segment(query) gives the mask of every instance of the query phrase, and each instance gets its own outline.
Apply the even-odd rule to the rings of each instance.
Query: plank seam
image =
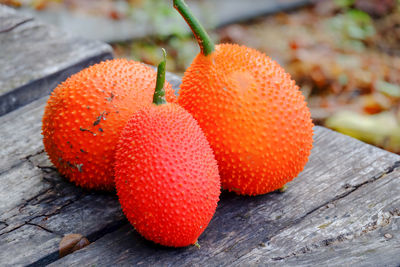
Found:
[[[32,80],[0,96],[0,117],[32,102],[50,94],[58,84],[64,81],[69,77],[87,67],[105,60],[112,59],[113,57],[112,53],[107,50],[96,55],[91,56],[71,64],[60,69],[43,77]],[[25,96],[29,90],[30,96]]]
[[[106,235],[116,231],[118,230],[127,224],[127,223],[126,219],[122,219],[110,224],[99,230],[85,237],[92,243],[96,241]],[[55,262],[59,260],[59,254],[58,250],[53,252],[49,254],[34,262],[33,262],[26,266],[27,267],[34,267],[47,265]]]

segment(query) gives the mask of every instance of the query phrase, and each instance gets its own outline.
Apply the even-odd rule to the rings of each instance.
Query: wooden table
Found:
[[[31,18],[26,18],[7,8],[0,6],[0,104],[1,108],[0,133],[0,266],[26,265],[39,266],[50,264],[56,266],[173,265],[179,266],[250,265],[277,265],[396,266],[400,265],[400,157],[351,138],[321,127],[315,127],[315,141],[310,159],[304,171],[289,185],[285,193],[276,192],[256,197],[245,197],[223,191],[216,213],[209,226],[198,240],[202,248],[190,247],[177,249],[161,247],[143,239],[134,230],[124,217],[115,194],[92,192],[78,188],[61,177],[49,161],[43,149],[41,130],[41,119],[48,93],[66,77],[84,67],[112,56],[110,46],[99,42],[85,40],[64,34]],[[60,240],[68,233],[78,233],[87,237],[92,244],[60,259],[58,252]],[[167,78],[178,89],[180,80],[176,76],[170,74]]]

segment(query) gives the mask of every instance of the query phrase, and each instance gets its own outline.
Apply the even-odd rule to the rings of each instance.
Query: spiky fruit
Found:
[[[220,184],[217,164],[209,144],[199,126],[192,116],[181,107],[175,104],[164,104],[166,105],[145,107],[133,115],[122,132],[116,152],[115,177],[116,187],[120,202],[125,215],[138,232],[146,238],[162,245],[176,247],[181,247],[194,244],[207,226],[215,211],[220,193]]]
[[[220,193],[220,182],[217,164],[209,144],[195,119],[183,108],[175,104],[166,104],[162,97],[165,72],[165,49],[164,54],[164,60],[158,65],[157,85],[154,96],[153,105],[142,108],[132,116],[123,130],[117,146],[115,170],[116,175],[115,179],[117,192],[123,210],[128,219],[138,232],[148,239],[165,246],[180,247],[196,244],[198,238],[207,226],[215,211]]]
[[[258,51],[242,46],[226,44],[214,45],[203,30],[198,24],[193,22],[182,0],[174,0],[175,6],[188,21],[198,40],[202,51],[194,60],[191,65],[186,71],[183,77],[178,99],[178,103],[190,112],[198,121],[213,149],[219,166],[222,187],[239,194],[254,195],[262,194],[276,190],[297,176],[303,169],[308,160],[312,146],[313,124],[304,98],[295,83],[285,71],[277,63]]]
[[[57,168],[59,172],[78,185],[90,189],[112,190],[114,188],[113,173],[114,151],[120,132],[131,115],[141,107],[152,103],[155,84],[156,72],[148,66],[134,61],[129,61],[122,59],[114,59],[94,65],[75,74],[59,85],[52,93],[45,108],[42,130],[44,146],[49,158]],[[166,84],[168,101],[174,101],[173,91],[170,84]]]

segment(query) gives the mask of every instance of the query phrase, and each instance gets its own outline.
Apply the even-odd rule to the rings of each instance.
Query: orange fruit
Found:
[[[44,111],[42,130],[44,147],[52,163],[56,166],[60,173],[79,186],[90,189],[110,190],[114,189],[113,173],[114,153],[120,132],[131,115],[141,107],[152,103],[155,84],[156,72],[150,67],[137,62],[120,59],[114,59],[94,65],[75,74],[59,85],[51,94]],[[166,84],[167,99],[175,102],[175,97],[170,84]]]
[[[303,169],[308,160],[312,146],[313,126],[309,110],[304,97],[290,76],[277,63],[258,51],[244,46],[229,44],[214,45],[197,21],[193,18],[182,0],[174,0],[175,6],[188,22],[200,44],[201,50],[190,66],[185,72],[179,92],[178,103],[193,115],[204,132],[215,154],[219,167],[222,187],[239,194],[252,195],[264,194],[280,188],[297,176]]]

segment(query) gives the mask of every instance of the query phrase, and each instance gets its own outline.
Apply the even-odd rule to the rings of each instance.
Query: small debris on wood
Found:
[[[332,224],[332,222],[328,222],[328,223],[323,224],[317,227],[320,229],[324,229],[330,225]]]
[[[393,236],[391,234],[387,233],[383,236],[387,239],[391,239]]]
[[[63,237],[63,238],[60,243],[59,248],[59,254],[60,258],[61,258],[75,251],[83,248],[90,244],[90,243],[87,238],[86,238],[80,234],[68,234]]]

